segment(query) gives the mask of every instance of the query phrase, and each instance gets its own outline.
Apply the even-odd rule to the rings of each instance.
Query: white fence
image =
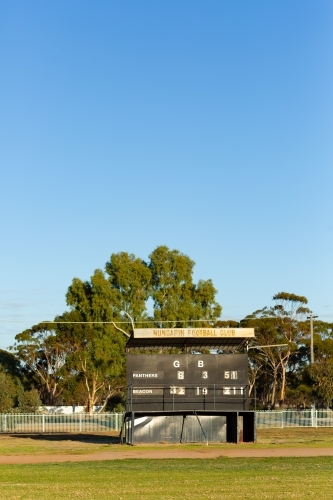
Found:
[[[333,410],[319,410],[311,409],[309,410],[305,410],[297,411],[293,410],[271,411],[257,411],[256,416],[257,428],[260,429],[275,428],[298,427],[333,427]]]
[[[85,406],[68,406],[61,405],[57,406],[43,406],[40,408],[41,412],[42,412],[50,414],[72,414],[85,413]],[[97,413],[101,410],[101,406],[93,406],[93,413]]]
[[[86,414],[82,413],[77,414],[47,414],[43,415],[33,414],[28,415],[22,414],[0,414],[0,433],[78,433],[82,432],[89,433],[101,432],[120,431],[123,419],[123,413]]]
[[[41,415],[35,414],[28,415],[20,414],[0,414],[0,433],[88,433],[120,431],[123,420],[123,413],[117,413],[91,414],[80,413],[76,414],[45,414]],[[257,429],[279,428],[296,427],[333,427],[333,410],[317,410],[311,409],[299,411],[290,410],[274,411],[257,411],[256,415]]]

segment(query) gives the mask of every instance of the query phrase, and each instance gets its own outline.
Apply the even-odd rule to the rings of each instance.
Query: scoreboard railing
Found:
[[[249,385],[212,384],[208,384],[204,387],[195,384],[178,386],[174,385],[168,386],[162,385],[142,386],[138,387],[133,384],[127,385],[126,410],[127,412],[151,410],[154,411],[197,410],[210,410],[214,411],[218,410],[245,411],[249,410],[249,402],[251,398],[249,396]]]

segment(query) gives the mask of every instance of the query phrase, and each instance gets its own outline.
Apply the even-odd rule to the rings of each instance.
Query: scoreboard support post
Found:
[[[254,411],[250,412],[247,412],[242,414],[243,418],[243,442],[256,442],[256,415]]]
[[[226,441],[229,443],[234,443],[238,444],[239,440],[239,432],[238,423],[239,421],[238,416],[238,412],[230,412],[227,414],[226,429],[227,437]]]
[[[205,432],[202,425],[200,420],[195,410],[194,413],[196,417],[200,427],[203,435],[206,441],[207,441],[207,446],[208,444],[208,440]]]

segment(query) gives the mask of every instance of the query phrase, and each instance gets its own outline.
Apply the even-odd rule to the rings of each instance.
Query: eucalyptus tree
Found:
[[[193,269],[195,264],[188,256],[181,253],[177,250],[171,250],[166,246],[159,246],[149,256],[149,266],[151,273],[151,296],[154,306],[154,321],[160,326],[165,326],[165,322],[168,326],[185,326],[195,320],[203,319],[207,321],[216,321],[220,315],[222,308],[215,300],[215,296],[217,292],[211,280],[200,280],[197,285],[193,283]]]
[[[333,360],[333,324],[320,320],[316,320],[313,322],[314,334],[314,348],[315,360],[318,360],[332,358]],[[310,340],[309,338],[306,342],[309,352]],[[310,353],[308,356],[310,357]]]
[[[17,355],[12,352],[5,350],[0,349],[0,371],[3,371],[9,374],[20,378],[24,378],[24,372],[21,365],[20,360]]]
[[[125,252],[121,252],[116,254],[112,254],[105,267],[111,289],[110,300],[114,309],[120,314],[124,311],[130,315],[137,324],[148,318],[147,307],[147,303],[151,289],[151,272],[147,263],[131,254]]]
[[[270,386],[269,403],[271,407],[275,407],[276,394],[278,387],[281,365],[281,361],[277,347],[267,347],[281,343],[281,338],[278,333],[274,318],[269,315],[266,308],[256,311],[242,320],[240,324],[241,327],[255,328],[255,340],[257,347],[256,349],[254,344],[249,351],[249,374],[251,390],[258,379],[264,381],[266,387],[268,380]],[[262,388],[262,395],[266,391]]]
[[[100,405],[105,406],[108,400],[124,385],[125,355],[125,342],[132,331],[126,313],[132,317],[136,325],[144,326],[153,323],[165,326],[164,322],[171,326],[184,326],[194,320],[204,319],[204,323],[214,323],[221,313],[221,306],[216,302],[215,297],[217,292],[211,280],[200,280],[197,284],[193,284],[193,272],[194,262],[187,256],[176,250],[170,250],[164,246],[159,246],[151,253],[149,263],[125,252],[112,254],[105,266],[105,272],[99,269],[95,271],[89,280],[84,281],[78,278],[74,278],[66,293],[66,302],[70,309],[55,318],[54,323],[42,323],[17,335],[14,349],[19,358],[38,381],[44,403],[53,404],[63,397],[71,399],[77,397],[84,400],[88,411],[92,411],[93,406]],[[148,314],[147,304],[152,301],[154,310],[151,318]]]
[[[299,353],[300,347],[304,344],[309,333],[308,323],[306,321],[307,316],[311,311],[305,306],[308,302],[306,297],[284,292],[281,292],[273,296],[275,304],[270,311],[275,320],[279,336],[279,338],[288,345],[282,349],[278,350],[281,363],[281,381],[280,400],[282,404],[285,398],[286,382],[286,375],[293,357]]]
[[[0,369],[0,413],[11,413],[18,403],[18,399],[19,395],[23,392],[23,388],[21,383],[19,379],[2,369]]]
[[[66,295],[67,303],[72,310],[68,313],[64,313],[60,319],[64,322],[58,323],[58,337],[66,339],[71,345],[71,352],[67,355],[66,366],[68,375],[75,375],[78,380],[82,380],[85,393],[87,411],[92,412],[95,405],[105,406],[108,400],[117,392],[123,384],[124,369],[125,363],[124,349],[126,338],[124,334],[115,328],[115,321],[119,319],[118,304],[114,304],[114,295],[109,283],[104,274],[101,270],[96,270],[90,280],[84,282],[75,277]]]
[[[256,312],[242,320],[242,326],[254,326],[257,344],[262,346],[269,345],[283,345],[279,347],[263,347],[250,353],[250,359],[253,363],[256,358],[261,359],[265,356],[266,360],[260,370],[266,370],[272,379],[271,406],[275,406],[276,392],[279,385],[280,391],[279,398],[280,404],[284,403],[286,391],[287,373],[293,370],[300,368],[305,355],[305,347],[309,333],[308,325],[306,321],[306,315],[311,311],[306,307],[307,301],[306,297],[300,296],[291,293],[281,292],[273,296],[274,305],[270,308],[266,307]]]
[[[15,336],[16,341],[12,349],[23,364],[25,369],[34,377],[31,382],[36,384],[44,404],[48,405],[52,405],[56,404],[60,395],[61,391],[62,368],[65,364],[67,355],[71,348],[67,340],[57,338],[54,323],[43,322],[28,329]]]
[[[311,377],[318,395],[324,401],[327,408],[331,407],[333,400],[333,359],[331,357],[318,360],[310,366],[309,371]]]
[[[327,407],[331,406],[333,401],[333,324],[319,320],[315,320],[314,323],[314,340],[315,362],[309,366],[308,373],[310,375],[312,384],[318,399],[322,399]]]
[[[22,390],[18,396],[18,401],[17,412],[22,413],[29,414],[34,413],[38,413],[41,411],[42,403],[39,394],[38,390],[35,388],[30,389],[32,390],[26,391]]]

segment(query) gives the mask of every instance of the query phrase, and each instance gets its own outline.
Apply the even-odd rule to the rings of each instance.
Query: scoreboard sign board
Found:
[[[134,329],[134,338],[144,338],[148,339],[153,338],[205,338],[250,338],[254,337],[254,328],[144,328],[142,329]]]
[[[248,410],[248,354],[177,354],[137,355],[127,354],[127,411],[159,411],[182,410]]]

